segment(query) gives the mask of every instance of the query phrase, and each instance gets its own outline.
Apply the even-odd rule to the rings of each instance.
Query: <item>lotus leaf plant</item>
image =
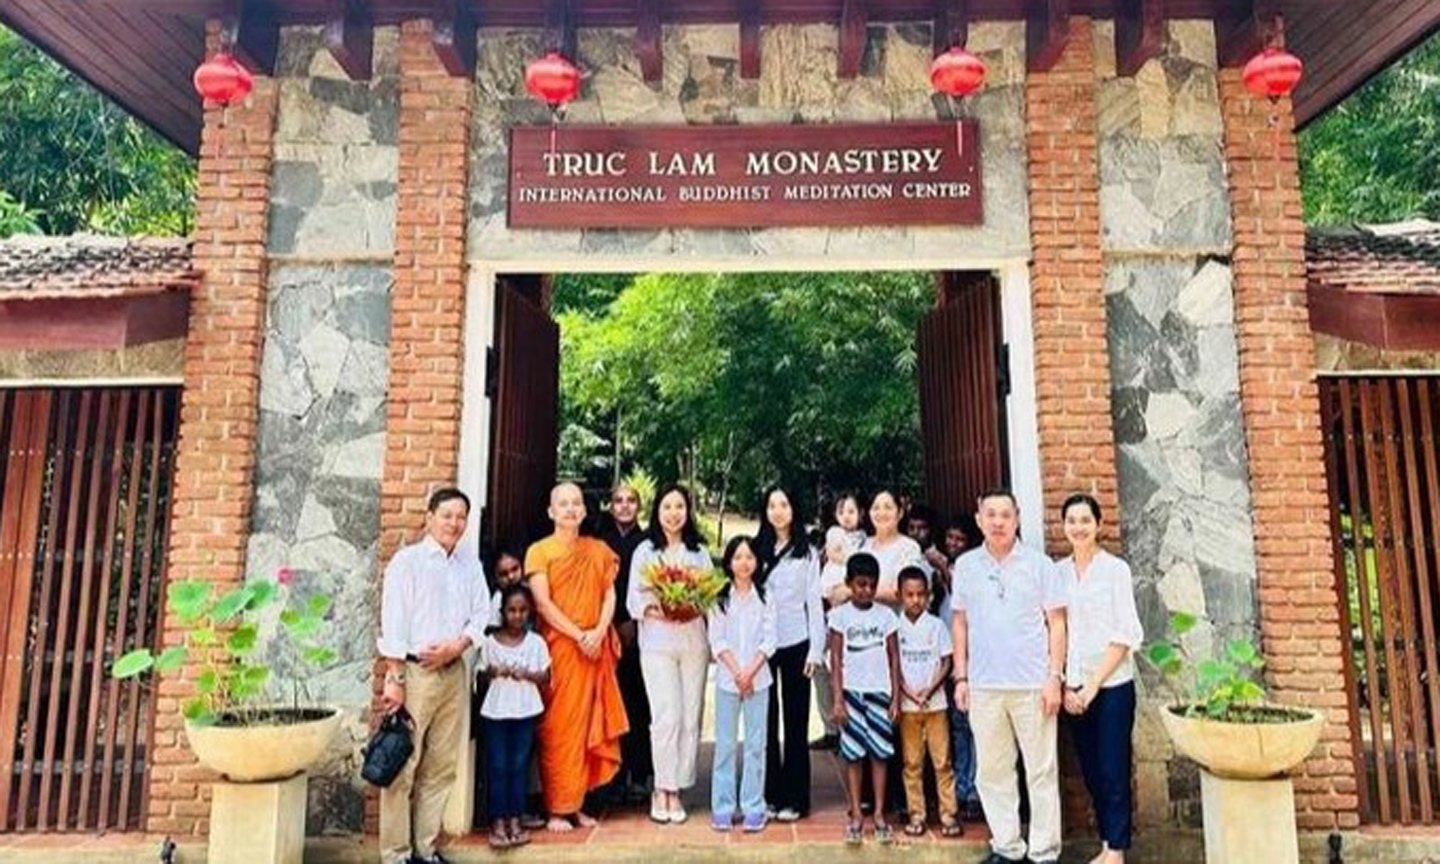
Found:
[[[1266,691],[1255,679],[1265,662],[1252,641],[1243,638],[1231,639],[1213,656],[1196,661],[1179,640],[1199,623],[1198,615],[1176,611],[1169,619],[1168,634],[1176,641],[1158,640],[1145,647],[1143,656],[1162,673],[1162,680],[1175,698],[1174,710],[1184,716],[1235,722],[1266,722],[1273,710],[1265,705]]]
[[[270,665],[259,657],[260,629],[256,614],[277,603],[285,605],[278,617],[283,644],[288,644],[304,664],[321,670],[337,661],[336,652],[318,641],[333,601],[319,592],[300,599],[290,595],[294,572],[282,567],[277,580],[250,580],[241,586],[217,595],[215,584],[204,581],[181,581],[169,584],[167,605],[183,631],[183,644],[167,647],[157,655],[148,648],[136,649],[118,658],[111,667],[112,677],[124,679],[150,672],[161,674],[175,672],[193,663],[197,669],[194,697],[186,701],[181,710],[188,721],[198,724],[245,725],[275,712],[271,704],[260,705],[272,676]]]

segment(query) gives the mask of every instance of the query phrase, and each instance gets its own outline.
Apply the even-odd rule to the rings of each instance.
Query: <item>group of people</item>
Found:
[[[944,836],[960,835],[965,819],[985,818],[993,838],[986,864],[1057,861],[1062,847],[1056,729],[1062,712],[1071,724],[1102,844],[1093,862],[1118,864],[1131,844],[1131,737],[1135,708],[1133,653],[1143,640],[1128,565],[1096,544],[1102,511],[1093,496],[1071,495],[1059,512],[1072,553],[1058,563],[1018,541],[1018,503],[1002,488],[981,495],[970,533],[960,520],[942,531],[933,514],[881,489],[863,510],[857,496],[841,496],[824,535],[809,532],[799,500],[782,488],[766,493],[756,534],[729,539],[719,560],[726,582],[714,606],[702,617],[671,616],[645,577],[657,562],[697,570],[713,568],[687,488],[674,484],[658,492],[642,529],[639,494],[627,486],[614,489],[603,525],[594,531],[581,489],[565,482],[551,490],[547,511],[554,531],[519,555],[497,555],[494,600],[476,556],[457,552],[470,504],[458,489],[440,490],[429,501],[426,539],[397,553],[385,569],[379,649],[386,666],[383,707],[409,714],[416,750],[400,777],[381,794],[381,862],[443,861],[435,847],[446,797],[454,781],[462,714],[471,693],[463,659],[472,648],[482,675],[480,708],[491,844],[503,848],[528,841],[525,813],[533,752],[550,831],[593,825],[586,800],[648,789],[650,819],[665,824],[687,821],[685,794],[696,782],[702,711],[713,662],[715,735],[709,820],[716,831],[763,831],[770,820],[795,821],[810,814],[810,749],[834,747],[847,767],[847,843],[862,843],[867,812],[876,842],[892,843],[891,816],[898,815],[906,833],[923,834],[932,802]],[[808,741],[812,692],[827,723],[822,740]],[[1029,793],[1029,838],[1021,828],[1019,764]],[[933,767],[935,802],[926,801],[925,760]]]

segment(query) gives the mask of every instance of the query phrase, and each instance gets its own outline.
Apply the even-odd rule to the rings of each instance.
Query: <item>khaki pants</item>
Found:
[[[919,711],[902,713],[900,719],[904,765],[903,774],[906,799],[911,821],[924,821],[926,812],[923,784],[923,769],[927,750],[935,770],[941,823],[950,824],[956,821],[957,807],[950,751],[950,734],[947,710]]]
[[[970,696],[970,723],[974,738],[977,762],[976,784],[991,834],[993,851],[1006,858],[1018,860],[1027,858],[1039,862],[1058,860],[1061,849],[1061,825],[1057,759],[1057,718],[1043,714],[1040,690],[1001,690],[973,689]],[[1028,851],[1020,829],[1018,777],[1016,771],[1017,746],[1025,767],[1031,814]]]
[[[381,864],[406,860],[412,855],[423,858],[433,857],[447,802],[456,774],[463,715],[467,710],[468,685],[464,662],[453,662],[442,671],[426,671],[417,662],[406,663],[406,709],[413,719],[414,753],[391,785],[381,790],[379,842]]]

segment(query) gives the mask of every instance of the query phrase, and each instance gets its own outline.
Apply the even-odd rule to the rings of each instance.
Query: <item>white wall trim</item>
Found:
[[[1010,349],[1010,393],[1007,399],[1006,413],[1012,489],[1019,503],[1022,535],[1024,540],[1044,552],[1044,495],[1038,438],[1036,380],[1034,358],[1033,317],[1028,262],[1012,262],[1000,270],[1003,337]]]

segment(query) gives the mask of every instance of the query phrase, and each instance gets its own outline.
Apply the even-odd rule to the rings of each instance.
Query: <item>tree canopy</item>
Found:
[[[562,328],[562,470],[600,485],[637,467],[660,479],[688,479],[714,491],[730,490],[751,505],[764,485],[778,481],[795,490],[818,491],[884,482],[913,489],[921,478],[914,338],[921,318],[934,302],[934,282],[931,273],[856,273],[645,274],[617,293],[615,277],[562,277],[555,290],[557,316]]]
[[[1375,77],[1301,132],[1299,139],[1301,178],[1306,220],[1311,225],[1398,221],[1418,216],[1440,221],[1440,33]]]
[[[118,234],[183,235],[191,230],[195,169],[192,159],[9,29],[0,26],[0,203],[0,236],[38,231],[51,235],[83,231]]]

